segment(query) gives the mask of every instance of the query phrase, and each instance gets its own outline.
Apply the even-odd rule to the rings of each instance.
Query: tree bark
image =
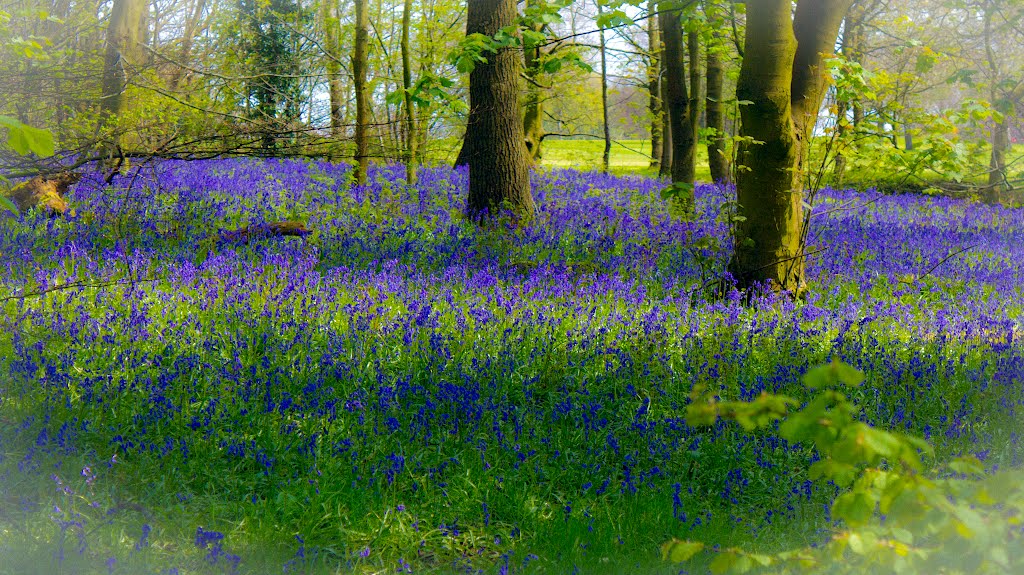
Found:
[[[607,65],[607,56],[605,36],[605,32],[602,27],[599,31],[599,46],[601,66],[601,94],[603,134],[604,138],[604,146],[602,158],[602,169],[606,174],[609,170],[610,164],[611,138],[609,121],[608,98]],[[597,2],[597,12],[600,17],[602,10],[601,4]]]
[[[518,77],[521,60],[515,50],[503,48],[487,56],[487,61],[477,63],[470,75],[470,111],[460,157],[469,167],[469,190],[466,215],[481,223],[507,207],[520,222],[531,219],[535,209],[529,182],[529,166],[524,139],[523,125],[518,96]],[[467,0],[467,35],[480,34],[492,37],[501,29],[514,23],[517,13],[515,0]]]
[[[659,176],[662,178],[671,178],[673,160],[672,156],[673,152],[671,126],[670,115],[667,109],[668,94],[666,61],[664,51],[664,43],[662,43],[662,50],[660,66],[661,68],[661,81],[662,135],[662,149],[661,164],[659,170]]]
[[[802,0],[798,5],[795,17],[791,17],[792,0],[765,0],[747,3],[748,22],[743,61],[737,88],[737,98],[752,102],[741,107],[742,135],[747,139],[740,144],[739,157],[742,166],[737,175],[737,196],[745,220],[737,222],[734,255],[729,268],[742,289],[761,283],[770,282],[772,288],[799,294],[805,289],[804,218],[802,202],[802,143],[811,134],[825,88],[822,66],[823,54],[831,53],[842,19],[853,0]]]
[[[687,34],[687,43],[689,70],[689,121],[690,129],[694,136],[695,144],[698,139],[697,135],[700,129],[702,80],[700,62],[700,42],[698,30],[690,30]]]
[[[181,48],[179,53],[178,60],[182,65],[175,68],[168,83],[170,92],[176,92],[186,71],[184,65],[190,61],[192,48],[195,36],[199,29],[199,23],[206,5],[206,0],[195,0],[191,10],[188,14],[185,24],[181,41]]]
[[[524,138],[530,160],[535,163],[540,161],[542,157],[542,144],[545,133],[543,126],[543,96],[541,86],[539,82],[541,59],[543,55],[541,48],[537,46],[524,49],[524,71],[526,78],[526,93],[523,118]],[[535,32],[540,32],[543,24],[535,23],[531,25]]]
[[[664,46],[664,59],[666,63],[666,76],[664,80],[667,94],[665,106],[670,119],[670,128],[672,144],[672,159],[671,178],[674,183],[684,183],[693,184],[695,177],[695,138],[691,127],[685,67],[683,61],[683,37],[679,10],[670,10],[659,12]],[[692,209],[694,200],[692,188],[688,193],[679,196],[687,210]]]
[[[863,118],[863,109],[859,102],[855,101],[837,101],[836,129],[840,138],[840,148],[835,157],[833,173],[833,185],[839,187],[844,183],[847,160],[841,148],[849,144],[844,136],[852,130],[856,129]],[[864,46],[864,29],[868,12],[867,5],[862,1],[855,1],[849,10],[844,21],[841,49],[843,55],[848,61],[862,63]],[[853,115],[852,125],[847,119],[852,109]]]
[[[344,117],[343,111],[345,98],[342,84],[341,69],[340,36],[341,32],[339,0],[324,0],[324,48],[326,59],[325,67],[327,76],[330,116],[331,136],[336,139],[343,137]]]
[[[365,185],[367,178],[367,172],[369,160],[368,147],[368,130],[370,118],[369,101],[369,92],[367,84],[368,53],[369,43],[368,33],[369,23],[367,7],[367,0],[355,0],[355,22],[354,49],[352,61],[352,66],[355,93],[356,113],[355,140],[355,180],[357,185]]]
[[[144,0],[115,0],[111,12],[107,29],[104,68],[102,83],[102,95],[100,101],[100,127],[104,125],[123,111],[123,95],[127,82],[126,64],[135,63],[138,52],[139,28],[146,4]],[[115,137],[114,146],[118,145]]]
[[[988,203],[993,204],[1000,202],[1004,193],[1007,189],[1006,154],[1009,148],[1009,127],[1005,115],[995,122],[992,129],[990,164],[988,182],[984,196],[984,200]]]
[[[651,118],[650,132],[651,136],[651,156],[650,167],[655,169],[660,168],[661,164],[663,149],[662,135],[663,131],[663,125],[661,95],[661,41],[660,32],[653,14],[657,11],[656,0],[648,0],[648,10],[651,15],[647,20],[648,46],[648,71],[649,110]]]
[[[401,51],[405,114],[405,150],[406,180],[409,185],[415,185],[417,174],[417,151],[416,116],[411,93],[412,85],[410,33],[413,0],[404,0],[401,39]]]
[[[727,155],[725,133],[725,116],[722,102],[724,90],[725,68],[719,52],[721,46],[719,34],[714,34],[715,42],[709,44],[706,49],[707,66],[706,71],[706,115],[707,127],[713,131],[708,135],[707,146],[710,173],[713,181],[717,183],[731,183],[729,159]]]

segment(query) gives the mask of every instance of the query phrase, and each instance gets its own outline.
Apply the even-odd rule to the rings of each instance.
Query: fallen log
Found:
[[[296,221],[283,221],[243,227],[236,230],[221,231],[220,238],[225,241],[231,242],[246,243],[252,239],[272,237],[305,237],[313,232],[306,227],[304,222]]]
[[[52,177],[37,176],[16,185],[6,194],[21,212],[35,208],[41,210],[51,217],[66,214],[69,206],[63,196],[69,186],[81,180],[81,174],[70,172],[65,172]]]

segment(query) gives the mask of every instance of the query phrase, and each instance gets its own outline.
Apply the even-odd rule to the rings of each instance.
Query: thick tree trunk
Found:
[[[791,18],[791,0],[765,0],[748,3],[748,22],[743,61],[737,88],[737,98],[752,103],[741,107],[742,135],[749,139],[740,145],[739,160],[742,166],[737,175],[737,196],[745,220],[737,223],[734,256],[729,268],[742,289],[769,281],[773,288],[800,294],[805,288],[804,217],[802,203],[801,142],[810,135],[826,87],[822,73],[823,54],[831,53],[842,19],[853,0],[802,0],[798,5],[795,17]]]
[[[354,49],[352,61],[352,68],[354,80],[356,111],[355,142],[355,180],[358,185],[362,185],[366,183],[369,159],[368,146],[368,131],[370,119],[369,94],[367,78],[369,39],[368,35],[369,21],[367,7],[367,0],[355,0],[355,26]]]
[[[648,48],[648,72],[649,110],[651,118],[650,132],[651,136],[651,168],[660,168],[663,150],[663,143],[662,139],[663,125],[661,95],[661,41],[660,32],[653,14],[657,11],[656,0],[649,0],[648,5],[649,13],[653,15],[647,18]]]
[[[678,10],[659,12],[664,48],[663,57],[666,64],[666,75],[664,81],[666,88],[665,108],[670,120],[672,155],[671,180],[675,183],[694,183],[695,175],[695,138],[691,128],[685,66],[683,62],[683,34]],[[694,199],[691,189],[689,193],[678,197],[688,209],[692,209]]]
[[[659,170],[659,176],[662,178],[671,178],[673,159],[673,151],[670,114],[667,109],[668,93],[668,88],[666,64],[663,41],[662,46],[661,63],[661,93],[662,115],[662,149],[661,164]]]
[[[606,174],[609,170],[610,165],[611,139],[609,120],[608,96],[607,55],[604,28],[599,29],[599,46],[601,66],[601,94],[603,134],[604,138],[604,146],[602,158],[602,169]],[[599,17],[602,12],[601,4],[597,2],[597,10]]]
[[[111,11],[107,30],[103,77],[102,82],[102,95],[100,101],[100,126],[102,127],[123,111],[123,95],[127,82],[126,66],[135,62],[138,51],[139,27],[146,5],[144,0],[115,0]],[[116,135],[112,147],[117,147]]]
[[[405,112],[405,150],[406,180],[408,184],[415,185],[417,174],[417,149],[416,117],[411,92],[412,84],[410,34],[412,6],[412,0],[404,0],[403,9],[401,44],[401,49]]]
[[[520,59],[516,51],[511,49],[500,49],[494,54],[488,54],[486,63],[478,63],[470,75],[470,111],[460,158],[469,166],[469,191],[466,214],[473,220],[482,221],[507,207],[521,221],[531,219],[535,209],[529,183],[529,168],[518,96],[518,79]],[[493,36],[501,29],[514,23],[517,13],[515,0],[468,0],[466,35],[477,34]]]
[[[725,69],[719,52],[720,44],[716,45],[720,35],[715,34],[716,42],[708,45],[706,52],[707,63],[706,72],[706,115],[707,127],[714,131],[708,136],[707,145],[710,172],[713,181],[717,183],[727,183],[731,182],[729,159],[727,155],[725,133],[725,116],[722,102],[724,90]]]

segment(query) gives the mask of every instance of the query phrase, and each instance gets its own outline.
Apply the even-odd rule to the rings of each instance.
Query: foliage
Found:
[[[837,527],[825,544],[774,553],[755,553],[739,548],[719,549],[710,565],[712,573],[745,573],[765,568],[774,573],[860,573],[879,570],[896,573],[976,573],[1017,572],[1024,568],[1024,558],[1020,554],[1024,508],[1024,483],[1014,471],[1004,470],[988,475],[982,462],[973,456],[954,459],[929,477],[920,455],[932,455],[932,446],[918,437],[878,429],[861,420],[858,407],[841,389],[859,387],[865,379],[861,371],[837,360],[806,372],[802,383],[810,389],[826,388],[793,414],[788,410],[799,403],[792,398],[765,393],[753,401],[724,402],[700,400],[703,389],[696,387],[686,420],[694,426],[712,426],[721,418],[735,421],[748,431],[772,426],[781,419],[778,434],[787,441],[812,443],[820,458],[809,467],[809,479],[833,484],[841,489],[829,509]],[[662,557],[677,563],[686,562],[706,548],[699,542],[673,540],[662,545]]]

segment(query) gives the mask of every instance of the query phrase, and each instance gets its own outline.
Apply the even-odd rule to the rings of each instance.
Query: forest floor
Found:
[[[767,391],[807,400],[801,375],[836,357],[863,371],[868,381],[853,393],[864,422],[925,437],[936,449],[932,465],[962,454],[976,454],[990,470],[1024,465],[1021,412],[1024,407],[1024,210],[939,197],[826,190],[810,234],[820,252],[808,262],[809,296],[800,302],[765,295],[748,302],[705,289],[728,259],[727,190],[698,185],[696,221],[675,218],[660,198],[661,182],[647,178],[552,169],[532,175],[539,217],[525,229],[480,228],[462,220],[467,174],[445,168],[423,168],[416,187],[403,185],[401,167],[375,167],[368,187],[352,188],[346,166],[302,161],[227,159],[145,165],[106,186],[93,174],[75,185],[68,197],[76,216],[51,220],[32,213],[0,221],[0,295],[5,325],[0,333],[0,573],[678,573],[680,568],[661,561],[659,546],[673,537],[771,552],[827,539],[835,485],[811,481],[812,448],[722,422],[695,429],[684,418],[695,385],[723,399],[752,399]],[[245,236],[219,231],[301,220],[312,234],[295,238]],[[588,162],[577,158],[552,143],[547,161]],[[703,558],[685,567],[690,574],[708,571]]]

